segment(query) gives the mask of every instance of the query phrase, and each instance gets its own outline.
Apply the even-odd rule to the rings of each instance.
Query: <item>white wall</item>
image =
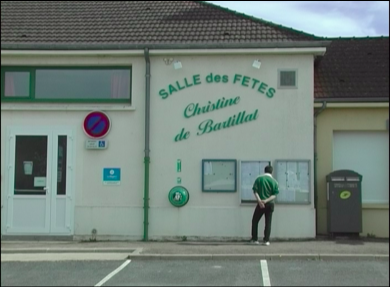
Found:
[[[133,110],[123,109],[123,105],[87,105],[83,104],[75,105],[52,104],[46,105],[38,104],[33,107],[42,109],[35,111],[21,111],[20,105],[2,103],[1,120],[1,174],[7,173],[5,155],[9,152],[5,149],[6,135],[6,129],[15,126],[66,126],[73,129],[75,137],[75,172],[74,235],[89,238],[93,228],[97,229],[99,238],[110,237],[122,237],[140,239],[143,235],[143,210],[144,172],[143,164],[144,150],[144,121],[145,67],[143,57],[52,57],[48,58],[40,57],[28,57],[23,59],[2,59],[2,65],[22,64],[27,65],[132,65],[134,72],[132,76],[132,84]],[[85,142],[87,138],[82,129],[82,123],[88,112],[95,109],[101,109],[108,114],[112,122],[112,127],[107,137],[108,143],[108,150],[85,150]],[[102,171],[103,167],[121,167],[121,186],[102,186]],[[6,190],[8,186],[3,177],[1,189]],[[6,219],[2,217],[2,227]],[[29,104],[21,106],[29,108]]]
[[[313,57],[309,55],[259,55],[263,64],[260,70],[252,68],[253,56],[180,56],[184,68],[177,70],[165,64],[162,56],[152,56],[151,61],[151,124],[150,215],[149,234],[151,238],[190,236],[199,237],[249,237],[251,220],[254,205],[241,204],[239,191],[232,193],[201,193],[201,160],[207,158],[247,160],[304,159],[313,160]],[[48,58],[36,57],[2,59],[2,65],[22,64],[41,65],[117,65],[133,65],[133,96],[135,110],[119,110],[118,106],[91,107],[84,105],[84,111],[76,110],[73,106],[54,105],[55,111],[48,108],[44,111],[12,111],[2,103],[1,124],[1,165],[2,175],[6,172],[4,137],[6,128],[15,125],[66,125],[74,129],[76,146],[75,236],[89,236],[93,228],[97,228],[98,236],[110,238],[141,238],[143,233],[144,127],[145,63],[142,57],[52,57]],[[272,237],[315,237],[315,214],[313,204],[298,206],[278,205],[274,215]],[[113,126],[108,136],[109,148],[104,151],[88,151],[84,149],[85,136],[81,128],[82,121],[87,112],[95,108],[103,108],[112,119]],[[196,135],[200,123],[206,119],[221,122],[243,110],[252,113],[258,109],[258,119],[247,123],[200,136]],[[209,100],[213,102],[221,98],[234,98],[239,96],[240,100],[237,105],[186,119],[183,115],[184,109],[191,103],[207,104]],[[185,207],[175,208],[168,202],[168,191],[176,185],[177,176],[182,177],[182,184],[190,191],[190,201]],[[257,79],[276,89],[274,97],[269,98],[255,89],[232,83],[235,73]],[[277,69],[298,69],[298,88],[285,90],[277,88]],[[179,80],[182,86],[184,77],[188,79],[198,73],[202,84],[187,88],[171,95],[166,99],[161,98],[158,92]],[[102,167],[122,167],[122,184],[118,187],[102,186]],[[229,76],[229,83],[207,84],[204,78],[210,73]],[[190,138],[176,143],[174,139],[183,127],[190,132]],[[176,173],[176,159],[182,160],[182,173]],[[8,186],[2,182],[2,190]],[[263,234],[261,222],[259,234]]]
[[[241,205],[239,192],[231,193],[203,193],[201,187],[201,159],[273,160],[280,159],[307,159],[312,161],[313,155],[313,56],[279,56],[265,55],[260,57],[262,64],[260,70],[252,68],[253,56],[185,56],[179,58],[184,68],[175,71],[172,66],[165,65],[162,57],[152,57],[151,120],[151,182],[150,203],[151,207],[150,226],[150,236],[155,238],[178,236],[224,237],[248,237],[250,233],[250,224],[254,205]],[[315,237],[315,213],[312,205],[290,206],[278,205],[275,210],[272,237]],[[258,118],[254,121],[207,134],[197,135],[199,123],[210,118],[215,122],[222,122],[241,111],[253,112],[258,109]],[[203,106],[209,101],[214,102],[223,97],[232,99],[239,96],[240,100],[237,105],[188,118],[184,118],[184,110],[190,103],[198,103]],[[272,99],[250,87],[245,87],[238,83],[232,84],[235,73],[257,79],[278,90]],[[176,185],[177,177],[181,177],[183,186],[189,190],[190,200],[186,206],[178,209],[170,204],[167,197],[170,189]],[[298,89],[277,89],[277,69],[298,69]],[[190,82],[195,74],[200,74],[201,84],[178,91],[164,99],[158,94],[161,89],[168,89],[169,84],[175,85],[177,80],[183,86],[184,77]],[[228,83],[206,83],[205,78],[210,73],[229,76]],[[183,129],[190,132],[189,138],[179,142],[174,141],[175,136]],[[176,162],[179,158],[182,163],[182,173],[176,173]]]

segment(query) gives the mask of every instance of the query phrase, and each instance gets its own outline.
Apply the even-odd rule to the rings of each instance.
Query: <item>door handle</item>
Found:
[[[44,187],[44,191],[45,190],[47,194],[50,194],[49,187]]]

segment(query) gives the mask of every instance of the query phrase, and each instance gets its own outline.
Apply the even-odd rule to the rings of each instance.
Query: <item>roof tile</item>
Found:
[[[1,1],[1,43],[44,43],[57,44],[78,43],[82,44],[95,43],[119,43],[134,44],[147,43],[152,40],[157,43],[211,42],[209,41],[224,43],[237,40],[254,42],[269,41],[305,41],[316,40],[315,36],[311,35],[232,11],[201,1]],[[224,37],[220,37],[226,32],[230,33]]]
[[[324,98],[389,98],[389,37],[377,37],[375,38],[359,38],[333,39],[324,56],[315,67],[315,98],[319,99]]]

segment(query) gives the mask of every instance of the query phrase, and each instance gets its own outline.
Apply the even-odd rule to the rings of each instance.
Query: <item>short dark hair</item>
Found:
[[[273,172],[273,167],[270,165],[269,165],[265,167],[264,172],[267,173],[272,174]]]

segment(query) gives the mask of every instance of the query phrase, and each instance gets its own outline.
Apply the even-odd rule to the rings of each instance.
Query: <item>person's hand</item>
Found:
[[[265,208],[265,206],[264,202],[260,200],[258,203],[259,203],[260,208]]]

